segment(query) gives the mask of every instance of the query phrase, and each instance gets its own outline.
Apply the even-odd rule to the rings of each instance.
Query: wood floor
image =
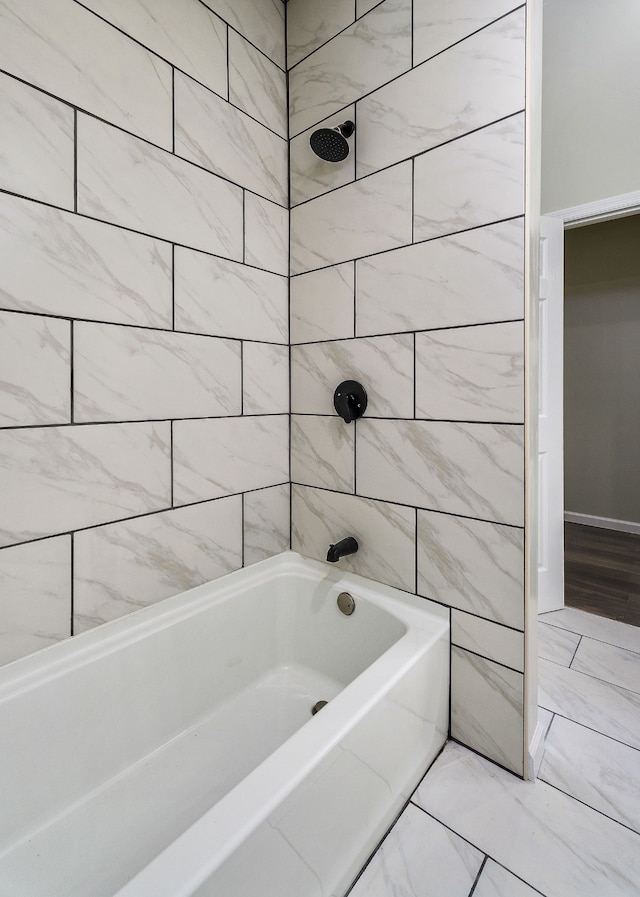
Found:
[[[640,535],[621,532],[571,523],[565,523],[565,604],[588,612],[640,627]]]

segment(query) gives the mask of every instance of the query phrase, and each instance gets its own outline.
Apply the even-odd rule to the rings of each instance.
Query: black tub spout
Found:
[[[327,561],[331,563],[335,563],[339,561],[341,557],[357,552],[359,547],[356,539],[352,537],[346,537],[338,542],[330,545],[327,555]]]

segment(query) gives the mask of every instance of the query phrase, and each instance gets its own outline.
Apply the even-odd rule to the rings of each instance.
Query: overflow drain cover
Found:
[[[343,592],[338,595],[337,602],[338,607],[341,612],[346,615],[352,615],[355,609],[355,601],[351,595],[347,592]]]
[[[312,715],[314,715],[320,711],[328,702],[325,700],[320,700],[312,707],[311,711]]]

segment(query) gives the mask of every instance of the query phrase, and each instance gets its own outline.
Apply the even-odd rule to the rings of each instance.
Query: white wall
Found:
[[[640,304],[640,215],[566,231],[565,247],[565,505],[567,511],[640,523],[640,475],[638,469],[638,447],[640,443]]]
[[[287,159],[284,5],[278,0],[180,0],[86,0],[5,0],[0,9],[0,141],[0,663],[279,551],[289,545]]]
[[[640,81],[640,54],[638,50],[638,38],[640,34],[640,3],[633,0],[544,0],[542,162],[542,212],[549,212],[640,189],[640,116],[638,112],[638,85]]]

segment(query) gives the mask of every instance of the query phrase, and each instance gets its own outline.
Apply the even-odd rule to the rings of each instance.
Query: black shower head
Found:
[[[314,131],[310,138],[310,145],[314,153],[326,162],[341,162],[349,156],[350,148],[347,138],[352,135],[355,129],[354,122],[346,121],[335,128],[325,128]]]

